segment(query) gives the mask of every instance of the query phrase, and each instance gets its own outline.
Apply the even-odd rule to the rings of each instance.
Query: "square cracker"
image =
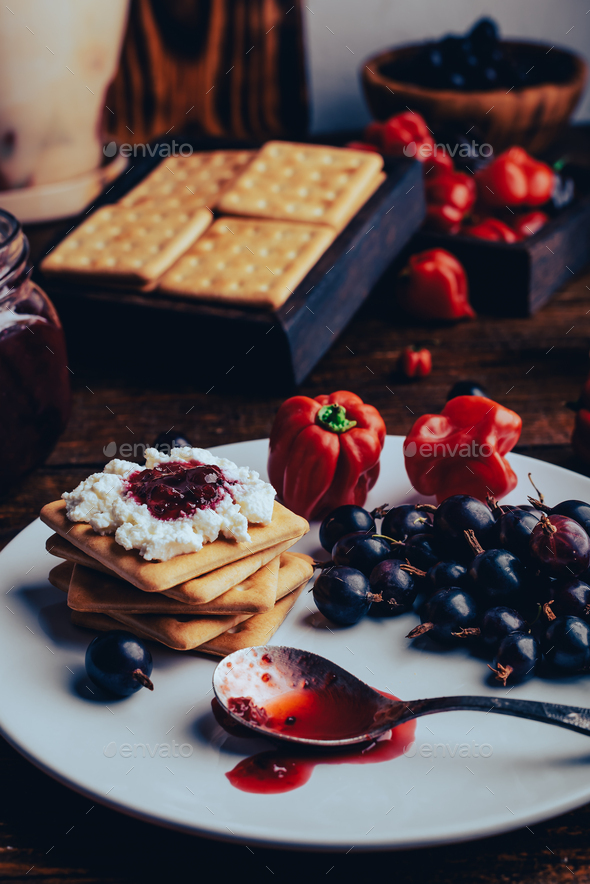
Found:
[[[207,228],[213,219],[209,209],[198,207],[194,209],[183,206],[166,208],[147,203],[128,208],[115,204],[101,207],[93,213],[55,247],[42,261],[41,268],[45,274],[90,281],[103,279],[112,283],[142,286],[153,282],[166,271]]]
[[[71,568],[68,589],[68,605],[72,610],[111,614],[119,611],[127,613],[191,614],[209,614],[260,613],[272,608],[277,599],[290,590],[294,584],[309,579],[313,571],[310,558],[300,554],[284,553],[261,568],[247,579],[211,601],[200,605],[188,605],[160,594],[146,594],[118,578],[106,576],[78,565]],[[66,574],[55,576],[63,581]]]
[[[327,226],[279,221],[223,217],[214,222],[205,235],[199,239],[161,279],[157,290],[167,295],[192,297],[202,300],[273,309],[277,309],[285,302],[336,237],[336,230]]]
[[[231,628],[225,632],[203,643],[196,650],[222,657],[244,648],[261,646],[267,643],[282,624],[305,588],[307,581],[292,590],[275,605],[271,610],[254,616]]]
[[[266,526],[255,525],[249,526],[251,542],[238,542],[219,537],[215,542],[205,544],[199,552],[179,555],[165,562],[147,562],[134,550],[126,550],[116,542],[113,536],[97,534],[88,524],[71,522],[67,517],[65,500],[57,500],[43,507],[40,514],[41,520],[56,532],[83,551],[135,586],[148,592],[160,592],[226,566],[233,568],[224,575],[231,579],[234,563],[247,557],[287,541],[296,541],[310,529],[306,520],[298,516],[275,501],[272,522]],[[233,578],[222,592],[239,582]]]
[[[56,588],[63,592],[68,593],[72,574],[74,569],[74,564],[69,561],[64,561],[50,570],[48,577],[49,582]]]
[[[337,230],[342,228],[343,217],[349,216],[350,207],[358,201],[359,196],[382,169],[384,159],[377,153],[344,148],[276,141],[266,143],[246,168],[218,199],[218,210],[227,214],[325,224]]]
[[[297,538],[273,546],[235,562],[156,594],[157,597],[166,596],[176,600],[184,605],[201,606],[213,601],[234,587],[241,584],[296,542]],[[107,575],[122,585],[141,593],[140,589],[119,578],[116,573],[77,548],[55,533],[46,542],[47,551],[68,561]]]
[[[202,206],[213,210],[221,191],[231,183],[236,176],[253,157],[256,152],[249,150],[220,150],[194,153],[187,157],[175,156],[164,159],[153,171],[119,201],[119,205],[129,207],[148,202],[159,205],[161,208],[183,206],[196,208]]]
[[[183,605],[195,605],[200,607],[213,601],[234,587],[243,584],[250,577],[295,543],[296,538],[275,545],[231,564],[194,578],[155,595],[159,598],[166,596],[175,599]],[[144,592],[123,580],[112,571],[57,534],[51,534],[45,545],[48,552],[67,561],[71,565],[75,564],[107,575],[121,586],[125,586],[140,594]],[[59,571],[53,568],[57,575],[65,574],[65,570]],[[148,602],[150,606],[148,610],[154,610]]]
[[[63,559],[72,564],[79,564],[85,567],[99,571],[112,576],[116,576],[110,569],[97,560],[93,558],[56,533],[55,533],[46,540],[46,551],[57,558]]]
[[[190,605],[159,593],[145,593],[125,581],[105,575],[79,565],[74,565],[68,589],[68,605],[72,610],[112,614],[117,611],[138,614],[211,614],[256,613],[269,610],[276,602],[280,558],[277,556],[243,581],[211,601],[198,605]]]
[[[309,557],[293,554],[282,579],[279,571],[281,598],[271,610],[254,616],[240,615],[221,617],[184,618],[184,622],[172,617],[158,617],[154,615],[117,615],[116,619],[106,614],[71,611],[72,622],[77,625],[102,631],[121,628],[122,622],[142,638],[155,640],[179,650],[197,649],[222,656],[235,650],[255,644],[262,644],[270,638],[282,623],[306,585],[311,566]],[[251,624],[249,631],[235,630],[243,621]],[[226,641],[218,641],[222,631],[227,633]],[[303,574],[303,581],[296,584]],[[201,638],[198,644],[191,644]],[[207,639],[202,637],[208,633]],[[224,631],[219,628],[225,626]]]

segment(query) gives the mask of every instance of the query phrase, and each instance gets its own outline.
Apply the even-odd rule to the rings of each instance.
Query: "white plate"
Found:
[[[240,740],[226,736],[210,714],[211,680],[216,661],[192,653],[181,654],[153,645],[155,692],[141,691],[130,699],[105,703],[91,699],[84,672],[84,653],[91,634],[71,626],[62,594],[48,585],[46,577],[55,560],[43,550],[49,530],[36,520],[0,554],[0,584],[5,603],[0,614],[0,670],[3,674],[0,725],[3,735],[38,767],[93,799],[144,819],[200,834],[261,844],[323,849],[374,849],[434,845],[490,835],[534,823],[590,801],[590,743],[586,737],[544,724],[473,712],[439,714],[417,721],[416,744],[409,754],[384,763],[319,765],[303,788],[277,795],[250,794],[234,789],[224,775],[244,757],[270,747],[261,740]],[[496,694],[503,689],[488,686],[485,665],[462,649],[434,652],[411,647],[404,636],[417,621],[413,614],[386,621],[366,620],[351,629],[329,629],[306,593],[272,641],[319,652],[375,686],[409,699],[446,694]],[[567,498],[590,499],[590,479],[516,454],[509,458],[519,478],[519,488],[506,500],[522,503],[531,489],[526,476],[530,469],[550,505]],[[388,437],[382,459],[382,473],[368,505],[414,501],[402,462],[401,437]],[[510,696],[590,706],[590,681],[581,677],[549,681],[537,678],[512,689]],[[265,473],[266,439],[218,447],[215,452]],[[298,548],[318,553],[316,525]]]

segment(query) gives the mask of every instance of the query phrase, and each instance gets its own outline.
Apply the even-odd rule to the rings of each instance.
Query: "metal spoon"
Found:
[[[237,651],[226,657],[218,664],[213,677],[213,689],[218,700],[231,717],[241,724],[264,736],[304,745],[319,747],[340,747],[373,740],[399,724],[436,712],[470,710],[503,714],[553,724],[590,736],[590,709],[527,700],[480,696],[461,696],[430,698],[411,701],[394,701],[376,691],[339,666],[314,653],[287,647],[261,646]],[[282,713],[289,713],[289,696],[293,698],[312,698],[318,711],[318,732],[314,734],[312,726],[291,734],[288,719],[297,717],[288,715],[272,719],[272,709],[282,704]],[[271,710],[269,719],[265,719],[267,708]],[[326,709],[330,712],[327,720],[323,713]]]

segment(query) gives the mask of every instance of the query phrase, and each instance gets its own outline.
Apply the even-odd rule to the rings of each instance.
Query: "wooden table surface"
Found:
[[[126,817],[93,803],[51,780],[0,739],[0,782],[3,798],[0,814],[0,879],[13,881],[78,882],[158,881],[197,877],[205,865],[235,875],[285,876],[290,873],[337,877],[350,872],[367,881],[372,873],[385,872],[399,884],[427,880],[432,884],[477,882],[590,882],[590,805],[549,822],[481,841],[435,849],[376,855],[304,854],[220,844],[171,832]],[[569,445],[573,416],[564,403],[576,398],[590,367],[590,274],[574,278],[534,319],[481,319],[448,327],[427,328],[409,325],[395,314],[389,281],[382,284],[300,389],[309,396],[344,388],[352,390],[380,409],[390,434],[405,434],[418,414],[440,410],[453,381],[468,378],[484,382],[493,398],[518,412],[523,418],[523,434],[516,451],[590,474],[589,468],[575,461]],[[203,394],[189,374],[163,370],[153,380],[116,372],[116,356],[106,347],[102,359],[73,365],[74,405],[69,427],[45,466],[36,470],[0,502],[0,542],[4,543],[37,516],[40,507],[106,462],[103,448],[113,441],[117,444],[153,441],[157,434],[174,426],[200,447],[267,436],[281,396],[254,389],[248,393]],[[395,372],[396,357],[402,344],[426,342],[433,352],[433,375],[417,382],[403,382]]]

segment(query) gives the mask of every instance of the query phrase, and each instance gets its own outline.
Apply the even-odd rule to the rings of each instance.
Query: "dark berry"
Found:
[[[381,527],[381,533],[396,540],[402,540],[415,534],[428,533],[432,530],[432,514],[416,508],[414,505],[408,504],[391,508],[384,518]]]
[[[387,539],[363,533],[347,534],[338,540],[332,550],[332,560],[336,565],[354,568],[362,572],[368,578],[376,565],[388,558],[395,558],[394,545]]]
[[[434,532],[436,541],[445,554],[445,558],[457,557],[461,560],[470,561],[473,557],[473,551],[465,536],[465,530],[472,530],[477,540],[484,549],[492,547],[495,543],[496,529],[496,522],[492,511],[488,505],[477,499],[466,495],[454,495],[444,500],[438,507],[434,515]]]
[[[469,571],[472,592],[475,598],[486,608],[506,604],[515,604],[522,600],[526,587],[526,569],[522,562],[513,553],[503,549],[490,549],[482,552],[474,558]]]
[[[381,596],[381,601],[374,601],[370,610],[370,616],[383,617],[396,616],[411,609],[417,593],[414,576],[406,570],[408,566],[398,560],[390,560],[379,563],[373,570],[369,580],[372,592]]]
[[[578,617],[590,624],[590,585],[578,579],[574,579],[565,583],[558,583],[553,589],[553,598],[550,607],[551,611],[556,615],[570,615]]]
[[[489,394],[484,386],[475,381],[466,380],[462,380],[455,383],[449,391],[446,398],[447,401],[460,396],[479,396],[488,398]]]
[[[415,534],[408,538],[405,543],[405,554],[412,565],[417,568],[426,571],[440,560],[440,555],[431,532],[427,534]]]
[[[586,533],[590,534],[590,504],[579,500],[566,500],[551,508],[551,514],[564,516],[575,521],[583,527]]]
[[[503,606],[499,606],[490,609],[486,612],[483,618],[481,628],[481,637],[484,644],[490,649],[495,651],[504,638],[513,633],[527,631],[527,624],[520,614],[515,609]]]
[[[583,528],[574,520],[561,515],[552,515],[542,517],[533,530],[530,539],[530,550],[533,561],[536,565],[544,568],[549,575],[557,577],[569,577],[577,575],[586,570],[590,563],[590,538]]]
[[[488,17],[484,17],[476,22],[469,33],[469,37],[474,49],[478,52],[482,52],[486,53],[490,52],[498,42],[499,38],[498,28],[495,22]]]
[[[533,512],[520,509],[512,509],[501,514],[498,519],[498,537],[500,546],[508,550],[526,562],[530,555],[529,546],[530,536],[541,516],[540,511],[538,515]]]
[[[365,615],[370,608],[373,596],[368,579],[364,574],[354,568],[337,566],[328,568],[321,573],[316,580],[313,589],[314,600],[318,608],[323,615],[337,625],[346,626],[354,625]]]
[[[492,668],[495,673],[496,680],[501,682],[505,687],[508,682],[517,683],[532,675],[541,658],[541,651],[537,639],[528,634],[513,632],[504,638],[500,644]]]
[[[427,582],[432,590],[450,586],[465,588],[468,583],[468,570],[465,565],[451,561],[439,561],[428,569],[427,578]]]
[[[329,553],[339,539],[346,535],[359,532],[374,533],[376,529],[373,516],[368,511],[357,505],[341,505],[326,516],[321,525],[319,535],[321,545]]]
[[[549,623],[544,636],[543,647],[546,659],[556,673],[565,675],[578,673],[590,667],[590,626],[578,617],[572,616],[561,616]]]
[[[477,622],[477,606],[475,600],[465,591],[455,587],[449,587],[438,591],[424,604],[420,613],[422,624],[410,632],[408,637],[413,638],[427,633],[433,640],[442,644],[451,644],[462,641],[476,630]]]
[[[122,697],[131,695],[144,686],[153,691],[153,685],[149,677],[153,669],[152,656],[146,645],[134,634],[121,630],[113,630],[101,634],[92,640],[86,651],[85,662],[87,675],[95,685],[111,693]]]
[[[192,445],[182,433],[170,431],[160,433],[152,446],[164,454],[170,454],[170,452],[173,448],[192,447]]]

